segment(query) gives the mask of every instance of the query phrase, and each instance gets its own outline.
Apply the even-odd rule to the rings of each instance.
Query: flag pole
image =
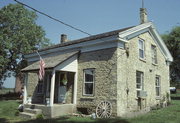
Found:
[[[41,60],[42,58],[39,53],[37,49],[36,52],[38,55]]]

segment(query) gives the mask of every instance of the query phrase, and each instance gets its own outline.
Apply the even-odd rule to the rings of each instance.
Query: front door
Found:
[[[60,77],[59,80],[60,80],[58,84],[58,103],[66,103],[66,99],[67,85],[67,74],[68,73],[64,72],[59,74],[61,75],[58,77]]]

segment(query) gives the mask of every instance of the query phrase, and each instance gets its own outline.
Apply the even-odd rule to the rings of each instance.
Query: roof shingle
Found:
[[[46,65],[45,64],[45,69],[51,69],[55,67],[71,57],[78,53],[80,51],[75,51],[73,52],[67,53],[55,56],[49,57],[43,59]],[[36,62],[30,65],[23,69],[22,68],[22,72],[35,71],[39,70],[39,61]]]

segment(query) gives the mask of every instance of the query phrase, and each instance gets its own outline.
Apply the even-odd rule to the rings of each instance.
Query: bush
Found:
[[[36,119],[40,119],[38,120],[44,119],[44,115],[42,114],[38,114],[36,117]]]

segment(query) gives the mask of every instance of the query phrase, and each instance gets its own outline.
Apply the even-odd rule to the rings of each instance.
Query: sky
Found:
[[[64,22],[80,29],[93,35],[115,30],[140,24],[140,19],[139,10],[142,6],[142,0],[18,0],[38,10],[47,14]],[[160,34],[164,34],[171,30],[175,26],[180,26],[180,0],[144,0],[144,6],[147,10],[148,16],[148,20],[153,22]],[[88,36],[88,35],[81,33],[46,17],[43,15],[37,13],[38,17],[37,21],[36,21],[38,25],[42,26],[46,33],[46,37],[50,39],[53,44],[58,44],[60,41],[60,34],[67,34],[69,40],[73,40],[83,38]],[[0,0],[0,8],[1,8],[11,3],[12,4],[17,3],[12,0]],[[14,85],[11,79],[8,83],[6,80],[6,87],[13,87]]]

